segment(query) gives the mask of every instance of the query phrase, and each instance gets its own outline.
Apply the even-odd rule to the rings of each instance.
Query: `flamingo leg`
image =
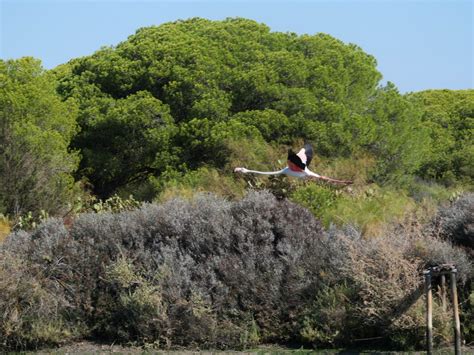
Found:
[[[319,175],[321,176],[311,176],[310,179],[320,180],[325,181],[331,183],[337,184],[348,185],[352,184],[354,182],[347,180],[341,180],[335,179],[325,176]]]

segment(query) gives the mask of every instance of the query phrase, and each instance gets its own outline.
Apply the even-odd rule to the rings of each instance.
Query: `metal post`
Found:
[[[433,345],[432,322],[432,293],[431,276],[431,272],[428,270],[424,271],[425,281],[425,287],[426,309],[426,325],[427,347],[427,355],[431,355],[433,351]]]
[[[451,294],[452,301],[453,305],[454,327],[455,339],[455,355],[461,355],[461,340],[460,321],[459,316],[458,303],[456,283],[456,275],[457,271],[456,269],[452,269],[450,274]]]
[[[442,308],[443,312],[446,312],[447,307],[446,306],[446,279],[445,274],[442,274],[441,277],[441,294]]]

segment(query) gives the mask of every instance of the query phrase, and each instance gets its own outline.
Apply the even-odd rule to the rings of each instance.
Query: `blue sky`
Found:
[[[311,0],[176,0],[172,1],[148,0],[0,0],[0,58],[5,59],[33,56],[42,60],[45,68],[52,68],[73,58],[92,54],[102,46],[116,45],[135,32],[138,28],[191,17],[201,17],[216,20],[232,17],[246,17],[266,24],[274,31],[314,34],[321,32],[327,33],[347,43],[355,43],[376,58],[384,81],[393,81],[402,93],[430,89],[465,89],[474,87],[474,59],[473,55],[474,39],[474,0],[419,0],[415,1],[405,0],[335,0],[329,1]]]

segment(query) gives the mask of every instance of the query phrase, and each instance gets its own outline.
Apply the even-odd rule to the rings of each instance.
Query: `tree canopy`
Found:
[[[374,164],[367,178],[381,184],[402,182],[416,175],[445,182],[472,181],[473,169],[472,121],[473,117],[473,91],[430,91],[402,96],[392,82],[380,86],[381,77],[375,58],[354,44],[347,44],[326,34],[302,35],[291,33],[272,32],[268,26],[243,18],[230,18],[220,22],[195,18],[140,29],[125,41],[113,47],[105,47],[89,56],[78,58],[47,72],[32,58],[3,62],[1,71],[7,83],[1,88],[3,137],[3,172],[15,153],[18,171],[29,171],[26,166],[50,167],[26,175],[36,176],[35,182],[11,178],[9,184],[24,184],[2,190],[2,209],[8,211],[35,207],[33,202],[13,202],[10,192],[40,186],[32,190],[53,191],[51,186],[71,188],[72,178],[86,181],[96,195],[105,199],[118,191],[133,192],[142,184],[157,187],[156,180],[205,168],[227,171],[234,162],[244,162],[242,147],[246,147],[248,157],[273,157],[284,148],[310,140],[318,157],[332,159],[368,156]],[[266,159],[253,164],[274,168]],[[152,191],[146,198],[151,200],[157,193]]]
[[[158,174],[168,165],[194,169],[205,164],[221,167],[226,163],[226,138],[262,139],[269,144],[291,144],[299,139],[312,141],[318,153],[325,156],[348,156],[362,150],[369,150],[381,158],[380,177],[407,166],[409,175],[420,163],[415,151],[421,151],[426,139],[405,134],[397,139],[392,135],[399,129],[407,133],[419,120],[419,115],[401,94],[393,88],[377,88],[382,75],[377,71],[375,58],[353,44],[346,44],[326,34],[307,35],[273,32],[266,25],[239,18],[216,21],[194,18],[141,29],[117,46],[104,48],[90,56],[76,59],[55,71],[60,82],[59,91],[64,98],[76,98],[80,105],[79,124],[82,130],[74,140],[74,147],[84,152],[80,172],[89,179],[97,193],[106,196],[118,186],[151,173]],[[127,164],[131,157],[126,152],[145,144],[143,137],[148,129],[143,124],[143,116],[155,111],[157,104],[166,112],[167,121],[160,125],[160,139],[135,153],[133,161],[141,154],[140,163]],[[412,161],[388,165],[381,161],[401,146],[400,140],[406,141],[405,149],[397,154]],[[383,112],[384,105],[393,105],[389,116]],[[127,105],[136,105],[139,96],[141,113]],[[157,167],[157,155],[162,166]]]
[[[77,132],[76,118],[77,106],[74,99],[62,100],[56,92],[56,82],[50,74],[42,69],[39,61],[32,58],[24,58],[17,60],[0,61],[0,209],[0,213],[23,213],[29,211],[42,209],[48,212],[56,212],[58,207],[65,204],[73,185],[72,173],[77,169],[78,160],[77,153],[70,150],[69,145],[72,138]]]
[[[474,90],[429,90],[409,95],[422,109],[422,118],[424,125],[428,130],[434,143],[430,145],[428,153],[421,167],[420,172],[424,177],[438,179],[450,183],[456,180],[474,180]]]

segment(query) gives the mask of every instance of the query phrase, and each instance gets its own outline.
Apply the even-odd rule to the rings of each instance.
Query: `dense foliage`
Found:
[[[430,90],[409,95],[413,102],[417,102],[423,111],[423,122],[435,144],[429,145],[429,151],[422,164],[420,172],[425,177],[438,179],[448,184],[452,184],[458,180],[472,181],[474,177],[474,90],[453,91],[447,90]]]
[[[78,216],[70,227],[58,219],[48,220],[31,233],[20,231],[11,235],[0,248],[0,313],[3,319],[0,325],[0,349],[11,349],[57,344],[79,337],[94,336],[112,341],[146,343],[162,348],[193,347],[238,349],[270,342],[298,342],[317,346],[349,345],[359,338],[382,337],[384,343],[404,348],[419,347],[423,340],[423,300],[418,300],[420,283],[419,272],[430,263],[454,262],[458,265],[461,286],[473,275],[471,265],[464,251],[436,237],[409,230],[388,231],[379,238],[365,241],[355,229],[325,231],[309,211],[286,200],[278,200],[268,192],[254,192],[234,203],[209,195],[202,195],[191,201],[173,200],[161,205],[147,205],[137,210],[119,213],[85,214]],[[435,319],[438,330],[436,341],[442,343],[451,333],[446,314],[437,311]]]
[[[6,83],[1,89],[3,140],[0,168],[0,212],[12,215],[43,210],[53,212],[63,209],[73,189],[71,174],[86,187],[103,199],[118,193],[125,197],[132,193],[140,199],[151,200],[164,193],[179,178],[203,169],[215,170],[222,180],[235,164],[250,164],[257,168],[270,169],[280,168],[286,147],[299,145],[305,140],[311,141],[316,149],[315,165],[325,159],[365,159],[373,162],[364,180],[407,187],[415,175],[448,184],[472,184],[473,141],[472,114],[472,91],[430,91],[402,96],[393,84],[378,86],[381,75],[377,70],[375,59],[355,45],[344,43],[325,34],[307,35],[273,32],[265,25],[239,18],[215,21],[196,18],[141,29],[117,46],[104,48],[89,56],[75,59],[48,72],[43,71],[38,61],[25,59],[2,62],[2,73]],[[362,171],[342,169],[343,178],[357,179]],[[231,196],[242,195],[243,186],[232,190]]]
[[[31,58],[25,58],[17,60],[0,61],[0,209],[0,213],[18,214],[43,209],[50,212],[57,212],[59,207],[69,198],[74,182],[71,175],[77,167],[78,161],[77,153],[70,150],[69,144],[76,131],[77,107],[73,99],[62,101],[56,92],[56,82],[41,67],[40,62]]]
[[[433,234],[438,234],[456,244],[464,246],[474,251],[474,194],[471,193],[458,199],[450,206],[440,210],[432,224]]]
[[[205,164],[221,168],[231,161],[229,141],[249,140],[258,143],[291,145],[300,139],[312,141],[319,155],[330,157],[347,156],[364,152],[375,156],[377,163],[372,175],[379,182],[396,181],[417,172],[430,145],[429,131],[421,126],[421,111],[397,91],[393,84],[377,88],[381,75],[377,70],[375,59],[353,44],[348,45],[325,34],[301,35],[271,32],[267,26],[238,18],[219,21],[196,19],[165,24],[158,27],[143,28],[115,47],[102,49],[91,56],[76,59],[55,70],[60,83],[59,91],[64,98],[74,97],[80,103],[79,123],[82,131],[74,138],[74,145],[83,155],[79,175],[88,178],[96,193],[105,198],[116,191],[119,187],[161,175],[167,170],[185,172]]]

